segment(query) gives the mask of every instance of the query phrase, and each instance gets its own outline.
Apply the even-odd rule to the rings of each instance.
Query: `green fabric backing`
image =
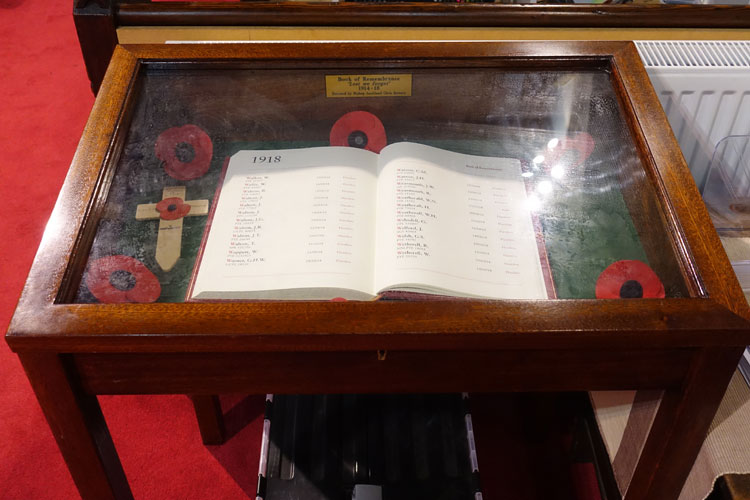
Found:
[[[119,254],[135,257],[145,264],[159,279],[162,289],[159,302],[179,302],[184,301],[207,220],[204,216],[184,217],[181,258],[169,272],[161,271],[154,258],[159,220],[137,221],[134,216],[138,204],[158,202],[166,185],[186,185],[188,200],[209,199],[212,204],[225,159],[241,149],[287,149],[329,145],[324,142],[286,142],[280,143],[234,142],[214,144],[214,153],[210,170],[201,178],[185,182],[177,181],[167,176],[157,159],[124,166],[113,182],[109,199],[92,248],[90,259]],[[586,186],[570,186],[548,202],[540,215],[549,260],[558,298],[594,298],[596,279],[609,264],[622,259],[634,259],[648,262],[622,196],[619,190],[578,189]],[[422,143],[462,153],[489,156],[508,156],[500,143],[478,140],[432,141],[423,140]],[[83,278],[75,302],[97,302],[86,286]]]

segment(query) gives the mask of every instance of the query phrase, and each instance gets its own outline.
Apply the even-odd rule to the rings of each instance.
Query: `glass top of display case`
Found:
[[[87,260],[72,301],[80,303],[258,299],[426,299],[448,296],[502,299],[663,298],[689,296],[659,196],[634,139],[611,69],[605,65],[557,64],[530,68],[520,64],[445,65],[401,62],[394,67],[332,61],[305,68],[268,67],[168,67],[148,64],[136,77],[129,120]]]
[[[137,344],[191,332],[180,345],[228,333],[226,348],[246,333],[264,338],[263,348],[306,345],[323,349],[332,334],[351,334],[346,348],[417,348],[428,336],[432,348],[487,347],[534,330],[538,342],[583,342],[591,336],[626,342],[630,335],[663,332],[679,344],[703,332],[726,328],[720,342],[738,342],[732,328],[743,328],[744,299],[633,44],[621,42],[389,43],[278,43],[118,47],[43,240],[8,335],[16,347],[41,335],[64,343],[70,350],[80,334],[103,348],[122,334]],[[558,331],[577,332],[573,337],[553,335]]]

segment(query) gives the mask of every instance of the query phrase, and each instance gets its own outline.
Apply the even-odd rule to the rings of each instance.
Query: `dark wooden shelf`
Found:
[[[210,3],[101,0],[77,0],[74,5],[74,18],[84,59],[94,92],[98,90],[117,41],[117,29],[123,27],[388,27],[415,28],[465,27],[480,28],[581,28],[604,29],[620,28],[715,29],[750,29],[750,6],[734,5],[621,4],[607,5],[577,5],[407,2],[379,3],[344,2],[331,3],[280,1]]]

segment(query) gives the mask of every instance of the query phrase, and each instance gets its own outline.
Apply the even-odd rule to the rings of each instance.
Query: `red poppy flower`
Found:
[[[379,153],[382,148],[386,146],[387,142],[385,130],[383,124],[374,114],[364,111],[353,111],[341,116],[334,124],[330,132],[330,142],[331,146],[345,146],[356,147]]]
[[[546,164],[553,167],[564,157],[566,152],[572,151],[577,153],[577,157],[568,159],[567,168],[573,168],[578,166],[586,161],[593,151],[595,147],[595,142],[592,136],[585,132],[580,132],[572,136],[564,138],[546,154]]]
[[[190,124],[180,127],[174,127],[166,130],[159,135],[155,145],[155,152],[157,157],[164,162],[164,167],[167,174],[176,179],[182,181],[195,179],[205,174],[209,169],[213,151],[213,146],[210,137],[200,128],[195,125]]]
[[[128,303],[132,302],[147,303],[156,301],[161,293],[161,287],[158,279],[145,265],[135,258],[123,255],[116,255],[101,258],[94,261],[89,264],[85,280],[86,285],[94,296],[102,303]]]
[[[160,218],[164,220],[174,220],[182,218],[190,212],[191,206],[178,197],[170,197],[162,200],[156,204],[156,209],[160,214]]]
[[[664,286],[651,268],[643,262],[635,260],[622,260],[609,265],[600,275],[596,284],[596,297],[600,299],[619,298],[665,298]]]

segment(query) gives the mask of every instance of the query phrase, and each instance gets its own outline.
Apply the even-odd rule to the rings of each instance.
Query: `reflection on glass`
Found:
[[[370,150],[374,156],[386,145],[407,142],[429,146],[451,153],[510,160],[519,167],[517,179],[527,195],[521,205],[532,215],[543,267],[549,270],[549,284],[557,298],[596,298],[601,281],[616,273],[614,284],[619,298],[656,296],[646,284],[655,276],[668,298],[688,293],[668,239],[662,211],[640,161],[606,71],[508,71],[489,69],[400,69],[391,76],[383,69],[358,75],[335,70],[148,70],[140,76],[138,97],[126,141],[75,301],[80,302],[144,301],[179,302],[187,299],[214,207],[228,159],[240,151],[254,151],[255,162],[272,172],[277,158],[285,151],[332,145]],[[482,234],[492,191],[479,189],[471,194],[461,182],[454,182],[440,208],[470,203],[479,215],[466,232],[454,231],[433,246],[474,248],[472,239]],[[246,217],[254,220],[253,231],[280,231],[310,219],[310,209],[300,210],[296,219],[270,225],[248,204]],[[289,181],[273,198],[279,207],[297,205],[306,196]],[[501,250],[493,249],[490,255],[440,265],[443,273],[503,256]],[[326,86],[339,74],[347,73],[344,84],[355,89],[334,95]],[[290,253],[304,246],[304,230],[296,230],[298,239],[289,239]],[[386,211],[376,203],[358,208],[371,215]],[[498,228],[488,225],[489,237],[499,238]],[[249,202],[260,202],[260,191]],[[437,171],[426,167],[426,177]]]

